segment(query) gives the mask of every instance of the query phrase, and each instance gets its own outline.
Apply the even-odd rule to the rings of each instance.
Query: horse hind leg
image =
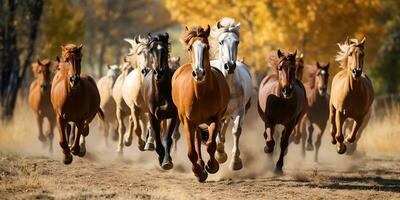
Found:
[[[183,126],[185,131],[186,139],[188,147],[188,157],[190,160],[192,164],[192,170],[194,174],[197,178],[199,182],[205,182],[208,176],[208,174],[204,169],[204,161],[202,160],[201,153],[201,141],[200,130],[195,130],[195,126],[186,118],[182,116],[181,121],[183,122]]]
[[[163,169],[168,170],[173,168],[173,164],[172,159],[170,155],[170,151],[172,143],[172,135],[175,129],[177,120],[176,118],[177,117],[165,120],[166,122],[166,126],[163,131],[163,135],[162,140],[164,148],[164,152],[165,152],[163,161],[161,165]]]
[[[140,121],[141,109],[137,107],[133,107],[135,108],[131,109],[131,128],[128,136],[125,141],[125,145],[128,146],[130,146],[132,142],[132,137],[133,131],[138,138],[138,147],[140,151],[144,151],[145,143],[143,139],[142,138],[142,130],[140,125]]]
[[[264,148],[264,152],[268,154],[272,154],[274,150],[275,145],[275,141],[273,136],[275,127],[275,125],[274,125],[269,122],[265,122],[264,139],[265,137],[266,142],[266,146]]]
[[[216,157],[217,161],[221,164],[226,162],[227,158],[227,155],[224,149],[225,137],[226,132],[229,125],[230,120],[229,118],[225,120],[222,125],[222,129],[220,130],[216,139],[217,141],[217,148]]]
[[[208,140],[206,144],[208,153],[210,158],[209,159],[206,166],[206,169],[208,173],[212,174],[216,173],[219,169],[219,164],[217,160],[215,158],[216,146],[217,148],[216,142],[216,138],[219,128],[219,120],[212,121],[208,128],[209,134],[210,134]]]
[[[320,161],[318,159],[319,150],[321,145],[321,139],[326,127],[325,125],[321,126],[318,126],[322,128],[320,128],[320,132],[317,136],[317,138],[315,142],[315,148],[314,161],[316,162]]]
[[[287,147],[288,147],[290,134],[292,133],[294,126],[292,122],[291,124],[287,125],[283,131],[282,133],[280,146],[281,148],[281,150],[279,158],[277,162],[276,167],[275,173],[278,174],[283,174],[283,170],[282,170],[284,163],[284,156],[286,155]]]
[[[77,122],[76,125],[75,135],[72,147],[71,148],[71,153],[74,155],[78,155],[80,151],[80,147],[79,143],[80,141],[80,137],[82,134],[83,129],[85,125],[84,126],[84,122]]]
[[[125,115],[124,115],[122,110],[117,108],[116,114],[118,123],[118,136],[119,134],[118,140],[118,144],[117,153],[120,155],[124,154],[123,153],[123,146],[124,146],[123,142],[124,136],[126,129],[126,127],[123,120],[124,120]]]
[[[240,157],[240,153],[239,144],[240,138],[242,131],[243,120],[244,116],[244,112],[242,112],[238,115],[237,115],[234,121],[234,125],[232,130],[233,138],[234,143],[233,144],[232,154],[233,158],[231,164],[230,163],[230,168],[233,170],[239,170],[243,168],[243,164],[241,159]]]

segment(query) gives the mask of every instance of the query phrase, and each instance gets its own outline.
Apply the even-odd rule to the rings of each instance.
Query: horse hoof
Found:
[[[64,156],[63,163],[66,165],[68,165],[72,163],[73,159],[73,158],[71,154],[67,154],[65,155]]]
[[[219,168],[219,166],[218,162],[211,162],[209,161],[206,166],[206,168],[205,166],[207,172],[211,174],[216,174],[214,173],[218,172]]]
[[[155,147],[153,143],[146,143],[144,149],[146,151],[154,151],[155,149]]]
[[[337,144],[337,153],[340,154],[344,154],[346,152],[346,148],[347,149],[345,144],[339,144],[341,143]]]
[[[124,142],[125,146],[129,147],[129,145],[130,147],[132,143],[132,139],[126,139]]]
[[[243,168],[243,164],[241,159],[240,158],[236,158],[238,159],[235,159],[231,162],[230,167],[230,169],[234,170],[236,170],[234,171],[239,170]]]
[[[336,139],[332,138],[331,142],[332,144],[336,144],[337,143]]]
[[[272,153],[273,152],[273,148],[270,148],[267,146],[264,147],[264,152],[268,154]]]
[[[41,133],[38,137],[39,141],[44,142],[46,142],[46,137],[42,134]]]
[[[71,151],[72,154],[76,156],[80,153],[80,148],[78,145],[76,148],[72,148]]]
[[[204,183],[207,179],[208,177],[208,173],[205,171],[204,171],[200,174],[199,178],[198,176],[197,179],[200,183]]]
[[[173,168],[173,163],[170,161],[165,161],[167,162],[163,162],[161,166],[163,168],[161,169],[168,170],[169,170]]]
[[[138,143],[138,149],[141,151],[145,151],[145,142],[144,141],[140,139]]]
[[[119,157],[120,155],[120,158],[123,154],[123,150],[121,149],[117,149],[117,151],[116,151]]]
[[[78,154],[79,157],[84,157],[86,153],[86,149],[85,146],[82,146],[80,149],[79,153]]]
[[[347,137],[344,142],[348,144],[350,144],[354,142],[354,140],[350,139],[352,138]]]
[[[218,152],[217,150],[216,156],[216,160],[219,161],[217,162],[221,164],[226,162],[227,160],[227,154],[224,152]]]
[[[268,153],[272,153],[274,149],[275,143],[275,141],[271,140],[272,141],[268,141],[267,140],[266,145],[264,148],[264,152],[270,154]]]
[[[283,171],[281,167],[277,167],[274,172],[274,174],[280,176],[284,175]]]
[[[309,151],[313,151],[314,150],[314,146],[311,144],[309,144],[306,146],[306,150]]]

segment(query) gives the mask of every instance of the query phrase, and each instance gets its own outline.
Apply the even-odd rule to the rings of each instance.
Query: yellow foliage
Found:
[[[265,70],[267,57],[271,50],[281,49],[293,51],[297,49],[303,52],[308,63],[318,60],[324,62],[332,61],[338,49],[336,43],[344,41],[347,36],[360,38],[365,35],[367,39],[367,63],[373,61],[384,34],[383,25],[378,21],[385,15],[381,0],[347,0],[343,1],[313,0],[269,0],[263,1],[205,0],[201,1],[185,0],[164,0],[163,3],[170,12],[173,19],[184,25],[198,24],[203,25],[208,24],[215,25],[215,22],[223,17],[232,17],[241,23],[241,42],[239,46],[239,56],[244,57],[251,67],[257,70]]]

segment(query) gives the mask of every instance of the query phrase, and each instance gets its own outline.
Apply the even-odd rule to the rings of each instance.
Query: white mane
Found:
[[[339,50],[340,49],[335,57],[335,60],[339,62],[341,68],[346,68],[347,66],[349,53],[350,53],[351,48],[359,44],[359,41],[356,39],[349,39],[350,43],[349,44],[346,39],[346,42],[342,44],[338,43],[336,44],[339,46]]]
[[[218,21],[217,21],[216,25],[212,28],[211,32],[211,36],[215,38],[218,38],[220,34],[227,32],[232,32],[238,35],[239,37],[240,23],[236,23],[236,21],[235,20],[231,18],[225,17]]]

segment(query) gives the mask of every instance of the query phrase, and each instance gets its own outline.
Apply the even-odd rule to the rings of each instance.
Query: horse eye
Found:
[[[188,51],[191,51],[192,50],[192,46],[189,46],[188,49]]]
[[[350,51],[349,56],[352,56],[353,54],[353,52],[351,52]]]
[[[223,43],[223,41],[220,41],[219,44],[222,45]]]

